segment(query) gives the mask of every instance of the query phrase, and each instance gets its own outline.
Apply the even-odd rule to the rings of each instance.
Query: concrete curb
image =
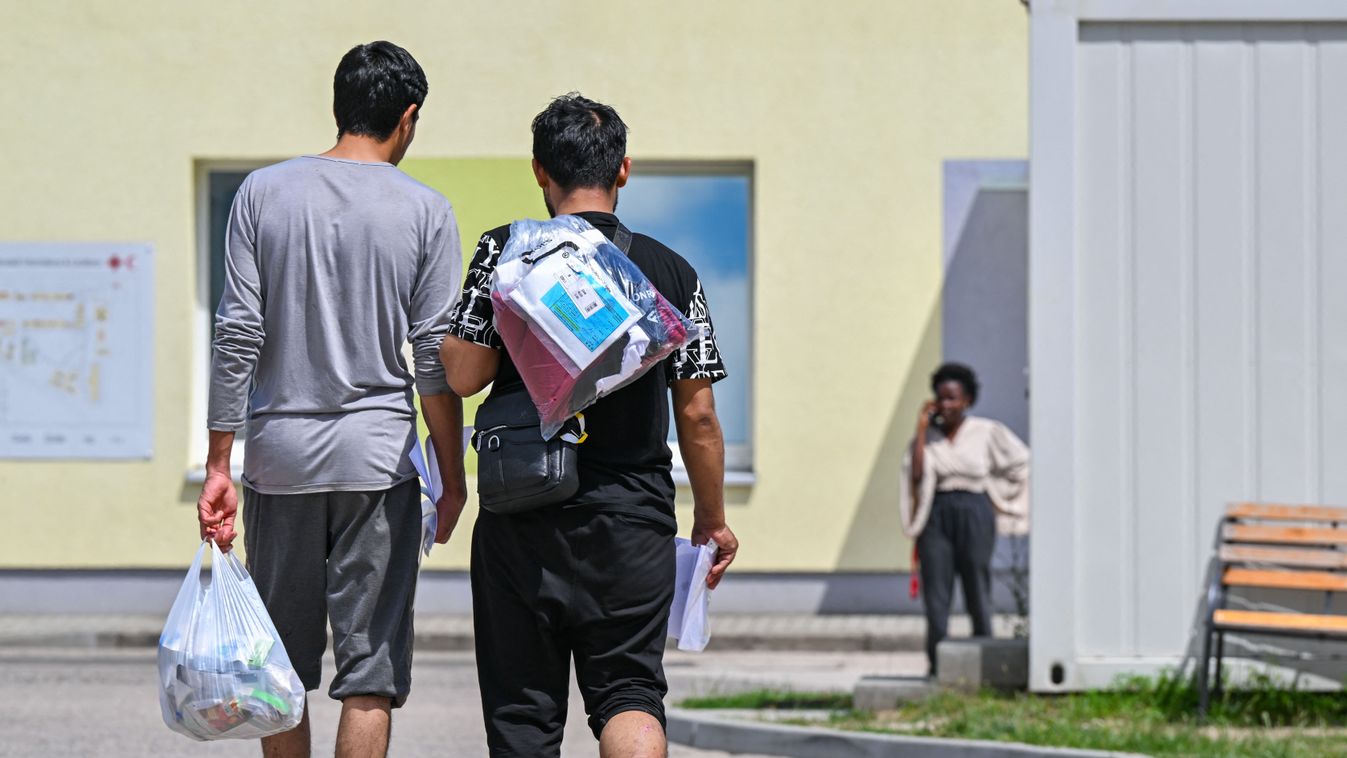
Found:
[[[715,651],[768,651],[773,650],[807,652],[916,652],[924,650],[925,639],[923,634],[914,635],[842,634],[722,634],[718,636],[714,632],[706,650]]]
[[[820,652],[915,652],[923,649],[924,641],[919,619],[904,617],[879,617],[872,621],[854,618],[806,618],[765,616],[743,617],[727,616],[717,619],[717,628],[707,649],[712,652],[741,651]],[[77,648],[81,649],[152,648],[157,646],[164,616],[148,614],[9,614],[0,616],[0,648]],[[446,652],[473,651],[473,630],[470,616],[430,615],[416,619],[415,644],[419,650]]]
[[[1014,743],[871,734],[814,727],[803,727],[738,721],[671,708],[667,715],[667,734],[671,742],[695,748],[736,753],[766,754],[791,758],[1031,758],[1039,757],[1086,758],[1145,758],[1135,754],[1036,746]]]
[[[413,645],[415,650],[442,652],[474,652],[474,635],[470,632],[442,632],[432,631],[425,633],[415,632]]]
[[[788,637],[747,635],[743,636],[726,636],[713,640],[706,650],[713,652],[739,651],[816,652],[914,652],[922,649],[922,640],[888,639],[877,645],[872,641],[841,637]],[[38,633],[0,634],[0,648],[51,648],[116,649],[157,648],[160,629],[129,631],[74,631],[42,634]],[[419,650],[442,652],[470,652],[474,650],[474,638],[471,633],[433,632],[415,634],[415,647]]]
[[[161,630],[125,631],[109,631],[91,630],[89,631],[73,631],[45,634],[16,634],[0,635],[0,649],[11,648],[65,648],[88,649],[116,649],[157,648]]]

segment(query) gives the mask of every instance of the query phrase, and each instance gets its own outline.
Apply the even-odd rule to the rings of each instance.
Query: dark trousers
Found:
[[[336,671],[328,693],[336,701],[359,695],[387,696],[399,708],[410,692],[413,632],[413,602],[417,581],[421,531],[421,503],[415,478],[383,491],[266,495],[246,488],[243,516],[248,569],[305,689],[318,689],[330,622]]]
[[[598,738],[609,719],[625,711],[641,711],[665,723],[663,699],[668,690],[662,664],[675,579],[674,529],[649,520],[577,507],[565,509],[545,508],[508,517],[480,510],[473,534],[471,572],[477,664],[489,753],[494,758],[545,758],[558,756],[567,713],[571,659],[594,737]]]
[[[936,674],[936,647],[948,635],[948,624],[956,575],[961,579],[965,605],[972,621],[974,636],[991,636],[990,565],[996,541],[996,523],[994,506],[985,494],[960,491],[936,493],[929,521],[917,541],[923,601],[927,622],[926,648],[931,674]]]

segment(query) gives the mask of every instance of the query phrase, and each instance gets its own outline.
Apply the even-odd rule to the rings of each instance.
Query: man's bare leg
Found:
[[[389,698],[378,696],[354,696],[344,699],[336,743],[335,758],[382,758],[387,755],[391,726],[391,702]]]
[[[667,758],[667,744],[665,732],[659,721],[649,714],[639,711],[626,711],[618,714],[608,721],[600,735],[600,758]]]
[[[306,696],[303,716],[301,722],[291,730],[260,739],[264,758],[309,758],[311,745],[310,724],[308,705]]]

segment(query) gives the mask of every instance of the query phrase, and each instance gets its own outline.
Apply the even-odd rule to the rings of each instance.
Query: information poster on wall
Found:
[[[0,458],[76,459],[141,459],[152,455],[153,419],[153,247],[143,243],[4,243],[0,243]]]

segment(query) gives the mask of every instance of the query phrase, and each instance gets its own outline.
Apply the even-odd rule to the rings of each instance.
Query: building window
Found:
[[[218,163],[199,163],[197,167],[197,214],[198,270],[197,338],[194,351],[198,374],[193,389],[193,425],[190,436],[193,469],[189,473],[189,480],[202,479],[206,453],[206,413],[212,341],[214,332],[214,316],[223,291],[226,229],[233,200],[247,174],[271,162],[222,162]],[[236,437],[236,445],[232,460],[236,475],[242,465],[242,442],[245,434],[241,431]]]
[[[231,170],[210,171],[207,177],[208,189],[208,297],[205,303],[206,309],[211,316],[208,328],[209,338],[213,339],[214,329],[213,315],[218,307],[223,291],[225,271],[225,252],[226,230],[234,197],[249,171]]]
[[[726,442],[727,483],[751,481],[742,476],[752,470],[752,174],[752,164],[672,163],[637,163],[629,183],[620,191],[618,214],[630,229],[652,236],[682,255],[697,271],[706,292],[728,378],[716,384],[717,407]],[[676,439],[671,427],[670,440]]]

